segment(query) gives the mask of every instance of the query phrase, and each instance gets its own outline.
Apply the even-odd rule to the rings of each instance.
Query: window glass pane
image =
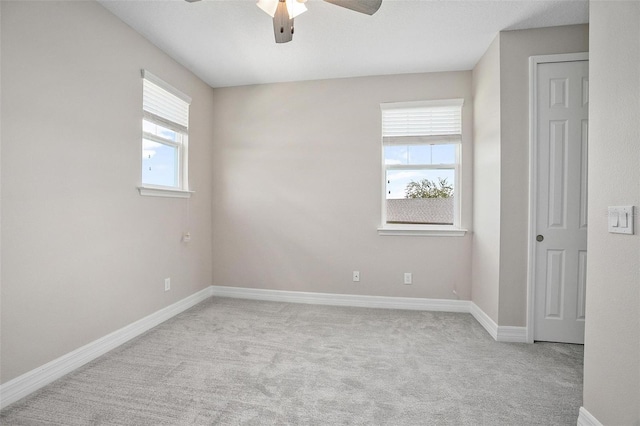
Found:
[[[178,143],[182,141],[182,134],[158,124],[156,124],[147,120],[143,120],[143,131],[163,138]]]
[[[391,146],[385,146],[384,149],[385,160],[385,164],[390,165],[396,165],[407,164],[407,157],[408,155],[407,150],[407,146],[397,146],[393,145]]]
[[[178,170],[179,153],[177,148],[167,145],[145,139],[143,139],[142,168],[142,183],[147,184],[174,187],[179,187]]]
[[[456,161],[456,144],[443,144],[439,145],[431,145],[431,156],[432,154],[431,164],[454,164]]]
[[[410,145],[406,147],[408,152],[408,164],[431,164],[431,145]]]
[[[453,224],[455,169],[439,169],[437,170],[388,170],[386,174],[386,193],[387,223],[426,224]]]
[[[157,129],[157,131],[156,135],[173,141],[175,142],[179,142],[180,141],[179,136],[181,135],[177,132],[164,127],[160,125],[156,125]]]
[[[428,198],[437,195],[443,196],[445,193],[453,197],[454,187],[454,169],[443,169],[421,170],[388,170],[386,175],[387,179],[386,199],[411,198]],[[445,187],[451,187],[451,189],[438,192],[436,191]],[[429,188],[435,188],[436,192],[430,191]],[[427,183],[423,183],[424,180],[430,181]],[[420,185],[411,185],[412,182]]]
[[[417,165],[422,164],[427,165],[450,164],[455,164],[456,160],[456,144],[431,144],[427,145],[390,145],[384,147],[385,161],[385,165]]]

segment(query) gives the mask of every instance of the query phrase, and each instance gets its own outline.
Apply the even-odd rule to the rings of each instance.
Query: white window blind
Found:
[[[186,133],[188,129],[189,113],[189,106],[191,102],[191,98],[170,86],[146,70],[142,70],[143,80],[143,108],[145,118],[151,121],[181,132]]]
[[[381,104],[382,114],[382,133],[384,145],[397,145],[449,143],[461,142],[462,126],[461,113],[464,99],[451,99],[446,100]]]

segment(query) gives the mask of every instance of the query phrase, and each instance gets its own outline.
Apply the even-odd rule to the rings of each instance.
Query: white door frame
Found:
[[[534,343],[534,334],[535,312],[534,308],[535,292],[536,249],[537,197],[537,150],[538,146],[537,137],[537,65],[545,63],[552,63],[582,61],[590,59],[588,52],[577,53],[531,56],[529,60],[529,215],[528,248],[527,295],[527,317],[526,338],[528,343]]]

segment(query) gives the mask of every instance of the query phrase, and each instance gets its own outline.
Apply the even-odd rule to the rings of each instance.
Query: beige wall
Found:
[[[527,289],[528,233],[529,113],[529,57],[535,55],[582,52],[589,51],[588,25],[569,26],[502,32],[500,37],[501,121],[501,161],[500,262],[499,325],[510,326],[526,326]]]
[[[211,138],[212,90],[95,2],[4,2],[1,15],[2,65],[2,158],[1,171],[2,195],[1,382],[5,382],[183,298],[211,284]],[[145,67],[192,97],[190,144],[190,183],[196,193],[191,200],[188,220],[186,200],[142,197],[135,190],[140,181],[141,91],[140,69]],[[193,240],[188,246],[181,243],[179,237],[189,222]],[[164,293],[163,278],[172,278],[172,290]]]
[[[638,212],[640,198],[640,2],[594,2],[590,4],[590,60],[589,223],[584,380],[584,407],[604,425],[640,425],[640,244]],[[610,234],[607,230],[607,205],[635,205],[635,235]]]
[[[473,70],[474,120],[474,235],[472,249],[472,300],[500,326],[526,326],[527,290],[528,233],[529,107],[529,57],[535,55],[582,52],[588,51],[588,25],[558,27],[501,32]]]
[[[213,282],[217,285],[318,292],[433,298],[454,298],[453,289],[463,299],[470,299],[470,233],[463,237],[433,237],[379,236],[376,231],[381,219],[381,134],[380,103],[447,98],[466,98],[463,113],[463,226],[471,227],[472,128],[471,71],[459,72],[370,77],[214,89],[215,111],[215,142],[213,160],[214,194],[213,221],[214,227]],[[414,285],[403,285],[403,272],[412,272]],[[352,270],[360,270],[361,282],[352,283]]]
[[[494,321],[498,322],[499,271],[500,265],[500,144],[501,140],[500,125],[501,106],[500,101],[500,35],[499,33],[473,70],[473,110],[474,114],[473,133],[474,154],[473,163],[473,189],[474,209],[473,213],[474,233],[472,244],[472,301]]]

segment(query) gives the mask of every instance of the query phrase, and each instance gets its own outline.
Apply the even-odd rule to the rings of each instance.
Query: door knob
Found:
[[[544,236],[542,235],[537,235],[536,239],[538,242],[542,242],[544,240]]]

